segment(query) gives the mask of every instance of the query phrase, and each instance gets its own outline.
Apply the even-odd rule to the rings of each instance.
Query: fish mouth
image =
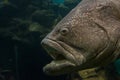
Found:
[[[49,75],[58,75],[74,71],[75,66],[77,66],[76,63],[76,59],[74,55],[69,52],[69,51],[64,48],[66,44],[62,42],[49,39],[44,39],[41,43],[44,48],[53,59],[53,61],[52,61],[43,68],[43,71]]]

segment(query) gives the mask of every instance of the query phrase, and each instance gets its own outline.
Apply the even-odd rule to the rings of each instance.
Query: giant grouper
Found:
[[[52,61],[43,68],[44,72],[50,75],[58,75],[72,72],[95,67],[102,67],[106,66],[111,63],[118,59],[120,56],[120,9],[120,0],[82,0],[75,8],[70,11],[68,15],[63,18],[54,28],[42,41],[41,43],[42,45],[48,53],[53,59],[53,61]]]

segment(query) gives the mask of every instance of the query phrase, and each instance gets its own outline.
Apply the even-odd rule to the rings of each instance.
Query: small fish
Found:
[[[120,0],[82,0],[69,14],[62,19],[48,35],[43,39],[41,43],[42,45],[48,53],[53,59],[53,61],[52,61],[43,68],[44,72],[50,75],[57,75],[69,73],[76,71],[85,69],[89,68],[98,67],[103,67],[113,62],[120,57],[120,10],[119,11],[120,5]]]

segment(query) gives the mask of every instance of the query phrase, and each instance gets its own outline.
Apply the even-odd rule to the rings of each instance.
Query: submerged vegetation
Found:
[[[0,59],[0,74],[2,70],[3,71],[7,71],[5,70],[9,71],[3,74],[5,75],[3,76],[8,77],[9,74],[12,79],[6,79],[9,80],[48,80],[53,79],[51,80],[56,80],[57,77],[51,78],[53,77],[45,77],[45,76],[42,72],[42,68],[44,64],[50,60],[49,58],[42,49],[39,43],[40,43],[40,41],[58,22],[59,21],[74,7],[82,0],[0,0],[0,44],[1,42],[0,51],[1,54]],[[60,80],[61,80],[62,77],[60,77]]]

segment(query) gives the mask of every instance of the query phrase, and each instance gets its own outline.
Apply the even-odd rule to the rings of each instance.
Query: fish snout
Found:
[[[44,48],[47,44],[47,43],[46,39],[43,39],[41,42],[41,44]]]

